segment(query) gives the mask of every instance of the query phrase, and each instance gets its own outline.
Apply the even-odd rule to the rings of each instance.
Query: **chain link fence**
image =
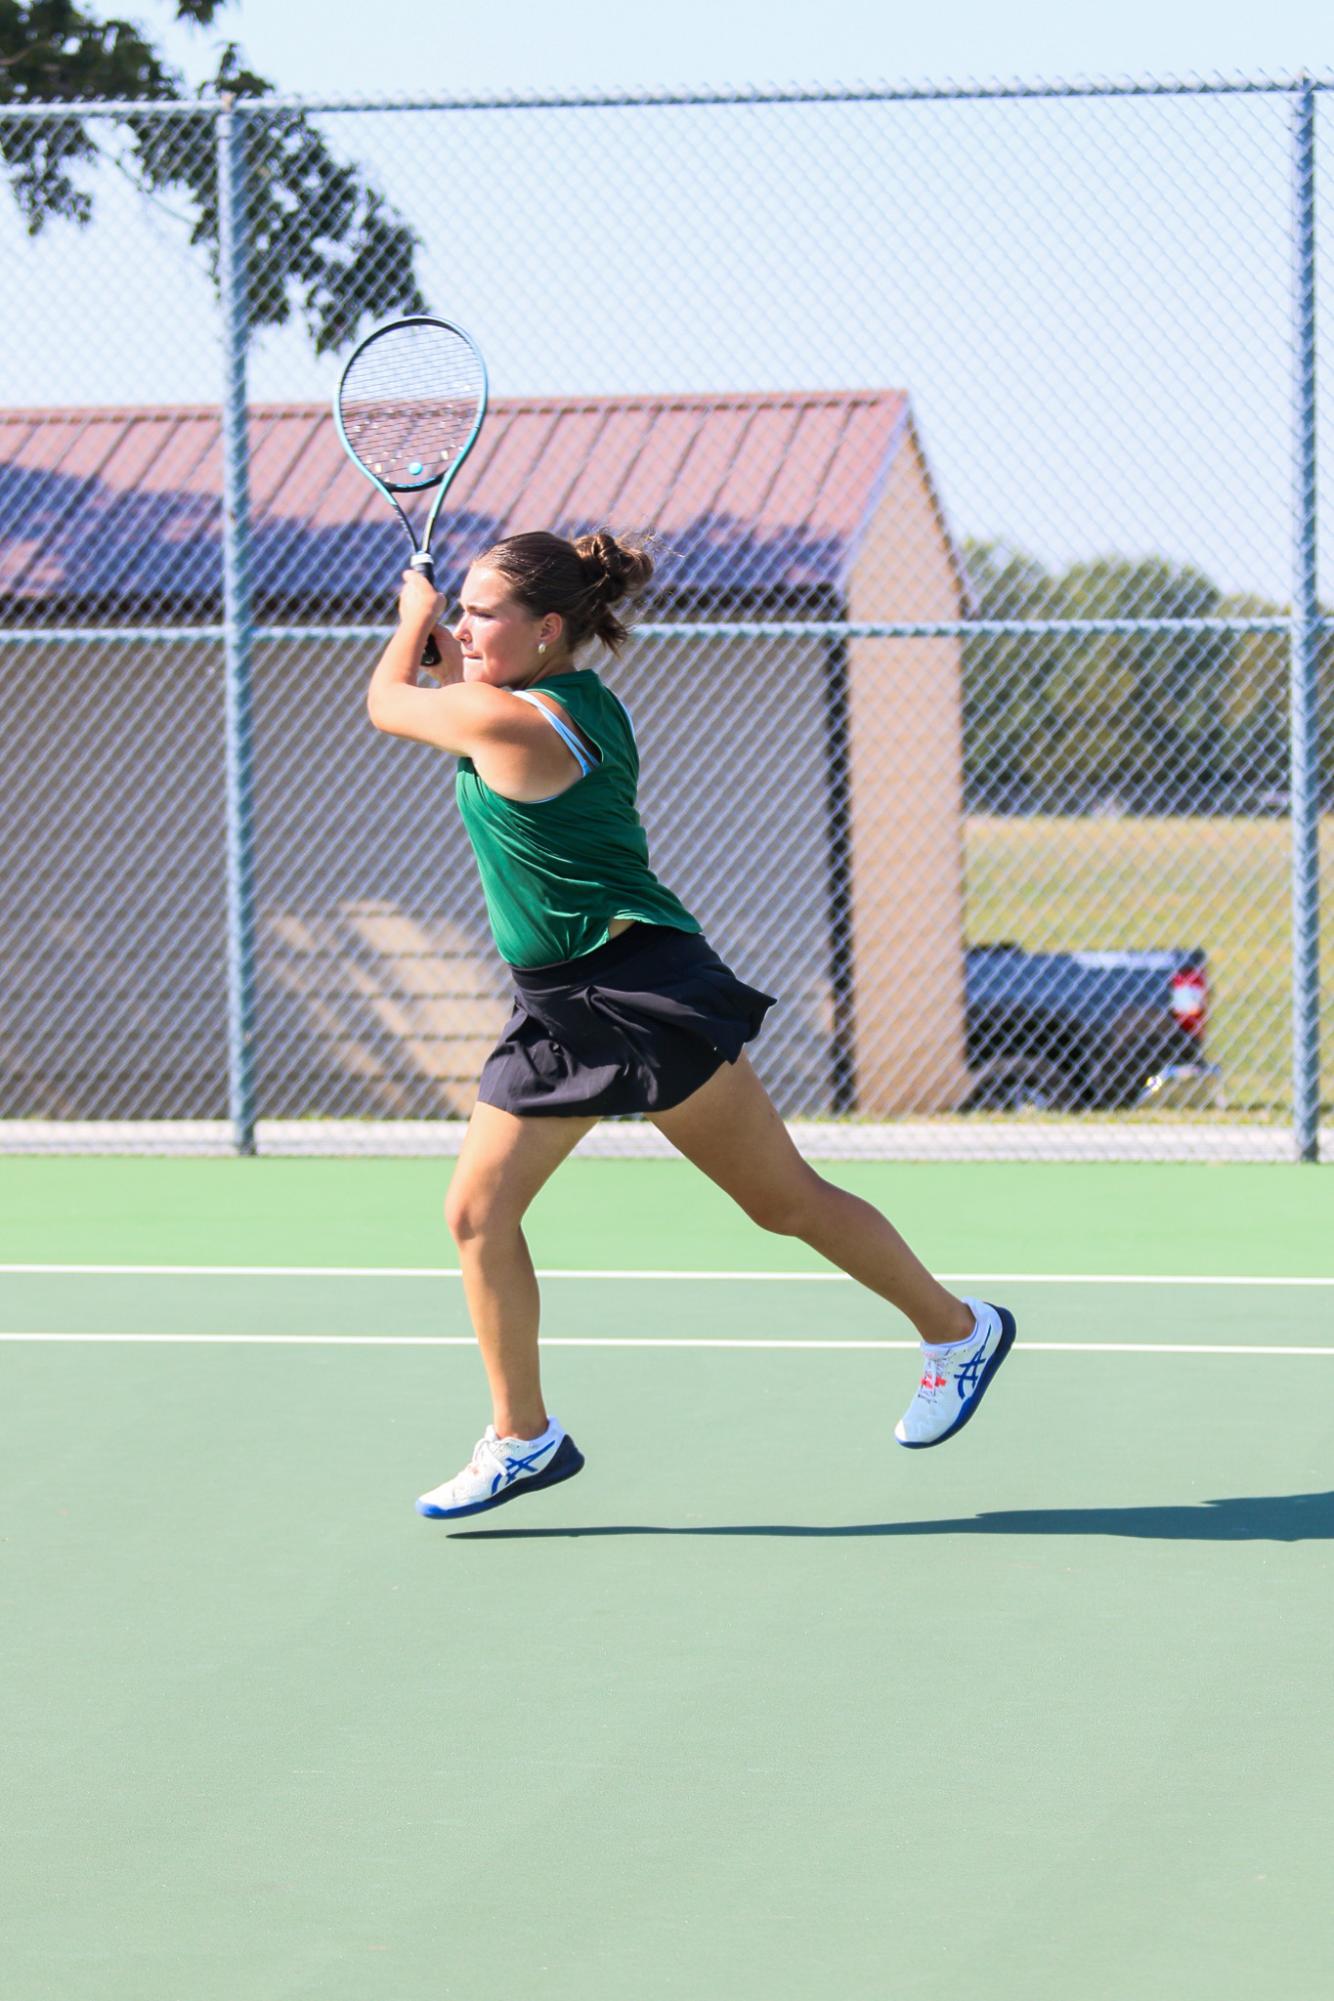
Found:
[[[660,568],[630,652],[608,675],[637,723],[653,862],[745,978],[781,996],[755,1060],[808,1149],[892,1155],[1315,1158],[1332,967],[1319,959],[1318,894],[1334,863],[1334,624],[1322,610],[1316,531],[1329,507],[1329,283],[1330,78],[437,103],[0,106],[0,148],[12,187],[0,228],[26,300],[0,419],[0,667],[6,695],[0,972],[0,1148],[350,1150],[454,1147],[508,994],[452,803],[449,760],[374,735],[362,703],[402,561],[400,530],[339,453],[327,409],[343,358],[374,319],[426,306],[469,325],[487,354],[497,395],[479,446],[451,496],[442,582],[502,532],[600,527],[655,536]],[[640,1122],[608,1123],[594,1142],[627,1151],[656,1143]]]

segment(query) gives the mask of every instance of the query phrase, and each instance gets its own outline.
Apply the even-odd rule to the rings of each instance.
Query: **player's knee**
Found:
[[[480,1238],[496,1228],[501,1220],[502,1206],[493,1191],[481,1186],[456,1182],[451,1185],[445,1200],[445,1222],[456,1244],[462,1245]]]
[[[805,1178],[758,1191],[744,1200],[742,1205],[751,1220],[770,1233],[801,1237],[809,1226],[813,1191],[817,1179],[813,1176],[808,1184]]]

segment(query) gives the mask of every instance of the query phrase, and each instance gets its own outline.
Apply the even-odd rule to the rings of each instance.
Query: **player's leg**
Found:
[[[904,1313],[916,1328],[928,1353],[919,1391],[897,1431],[901,1443],[914,1446],[938,1443],[961,1428],[1014,1340],[1014,1323],[1007,1311],[954,1296],[932,1276],[888,1220],[872,1204],[824,1179],[802,1157],[744,1053],[735,1064],[723,1064],[710,1080],[682,1104],[653,1118],[670,1142],[720,1186],[763,1228],[797,1237]]]
[[[541,1386],[538,1344],[539,1298],[536,1277],[522,1227],[523,1216],[536,1193],[596,1120],[589,1118],[522,1118],[480,1102],[474,1112],[446,1198],[446,1218],[458,1248],[465,1294],[490,1386],[495,1417],[461,1473],[417,1499],[419,1514],[449,1519],[481,1513],[520,1495],[558,1483],[578,1472],[585,1463],[573,1440],[547,1412]]]
[[[886,1218],[872,1204],[822,1178],[802,1156],[745,1054],[734,1064],[723,1064],[710,1080],[681,1105],[654,1116],[654,1123],[682,1153],[716,1182],[763,1228],[801,1238],[834,1264],[902,1310],[926,1341],[945,1342],[962,1337],[972,1327],[968,1309],[933,1277]]]
[[[465,1295],[491,1390],[495,1428],[503,1436],[536,1437],[547,1424],[538,1357],[539,1291],[522,1224],[523,1215],[544,1183],[597,1121],[593,1118],[521,1117],[479,1101],[474,1109],[446,1199],[444,1216],[457,1246]]]

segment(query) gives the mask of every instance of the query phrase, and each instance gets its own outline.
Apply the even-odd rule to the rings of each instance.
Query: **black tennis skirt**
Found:
[[[538,968],[512,968],[516,1008],[481,1073],[479,1100],[521,1116],[599,1116],[662,1111],[682,1103],[757,1034],[774,999],[739,980],[699,934],[637,922],[605,944],[576,959]]]

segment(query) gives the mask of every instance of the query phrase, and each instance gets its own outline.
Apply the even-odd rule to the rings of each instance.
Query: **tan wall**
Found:
[[[0,660],[6,718],[0,812],[0,1117],[213,1118],[226,1116],[226,958],[221,646],[207,641],[180,648],[147,643],[76,651],[6,648]],[[365,646],[261,647],[254,680],[259,1104],[261,1116],[431,1116],[467,1111],[482,1063],[508,1013],[507,981],[490,939],[470,853],[454,812],[452,760],[375,735],[364,718]],[[633,712],[646,762],[641,802],[655,864],[746,978],[782,997],[757,1056],[778,1101],[795,1113],[828,1110],[831,1090],[828,867],[821,648],[704,640],[642,641],[610,676]]]
[[[0,655],[4,726],[0,739],[0,1110],[5,1116],[94,1118],[143,1117],[151,1096],[169,1117],[225,1117],[225,942],[219,857],[224,844],[220,647],[204,642],[180,648],[137,644],[94,651],[6,647]]]
[[[953,1108],[965,1093],[964,923],[961,646],[954,640],[858,640],[850,643],[848,677],[850,844],[856,1111],[869,1116]],[[945,620],[960,616],[959,586],[915,437],[910,431],[898,454],[850,583],[849,615],[852,620]]]

